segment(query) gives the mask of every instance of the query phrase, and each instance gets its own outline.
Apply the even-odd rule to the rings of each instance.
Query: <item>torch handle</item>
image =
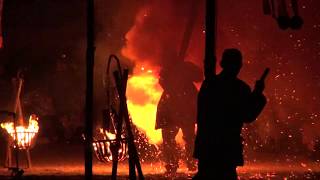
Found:
[[[265,81],[265,80],[268,75],[270,71],[270,68],[266,68],[264,72],[260,78],[259,80],[261,81]]]

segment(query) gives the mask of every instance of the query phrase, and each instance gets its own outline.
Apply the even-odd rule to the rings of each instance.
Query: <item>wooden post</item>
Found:
[[[179,60],[185,61],[184,60],[186,55],[190,42],[197,18],[199,14],[201,1],[197,0],[195,0],[191,3],[190,8],[190,15],[187,22],[181,45],[178,56],[179,56]]]
[[[142,170],[139,158],[138,152],[134,143],[134,137],[131,126],[128,109],[126,95],[126,89],[129,72],[128,69],[125,69],[123,75],[123,87],[122,98],[124,113],[124,117],[127,133],[128,137],[129,165],[130,166],[129,169],[129,178],[130,180],[134,180],[136,179],[136,175],[135,168],[137,169],[139,180],[144,180],[144,176]]]
[[[28,168],[32,168],[32,163],[31,159],[30,150],[28,149],[26,149],[26,157],[27,163],[28,167],[27,165]]]
[[[204,71],[205,77],[206,79],[211,76],[216,74],[216,13],[217,7],[216,0],[206,0],[206,12],[205,25],[206,23],[205,30],[206,35],[205,40],[205,52],[204,67]]]
[[[123,102],[121,99],[123,91],[123,85],[122,78],[120,78],[122,72],[117,71],[115,72],[114,73],[115,80],[117,88],[117,89],[119,96],[120,99],[119,108],[118,120],[116,130],[116,148],[113,154],[112,153],[113,158],[112,163],[113,161],[112,168],[112,175],[111,179],[114,180],[118,179],[117,178],[118,159],[118,151],[120,147],[120,142],[122,131],[123,121],[124,111],[123,106]],[[131,167],[130,165],[129,168]]]
[[[114,76],[120,101],[120,103],[119,120],[117,129],[116,145],[116,149],[115,156],[113,160],[112,176],[111,180],[116,180],[117,176],[117,165],[118,163],[117,158],[118,152],[117,152],[120,146],[120,142],[122,129],[123,127],[122,125],[124,122],[125,126],[125,130],[127,134],[128,141],[129,167],[129,179],[132,180],[137,180],[136,171],[137,169],[139,180],[144,180],[144,177],[141,166],[138,153],[136,147],[134,143],[134,137],[131,126],[127,105],[126,93],[126,89],[129,71],[126,68],[122,74],[118,71],[114,72]]]
[[[92,121],[93,115],[93,84],[94,76],[93,78],[94,68],[94,58],[95,52],[94,39],[95,41],[94,32],[94,0],[87,0],[87,40],[86,69],[86,92],[85,115],[85,179],[87,180],[91,180],[92,178],[92,153],[93,131],[93,119]]]

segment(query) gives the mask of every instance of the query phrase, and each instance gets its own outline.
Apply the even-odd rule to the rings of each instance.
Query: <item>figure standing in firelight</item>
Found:
[[[179,60],[175,53],[167,53],[170,54],[166,57],[173,61],[166,60],[167,64],[163,64],[160,74],[159,82],[164,91],[160,99],[157,110],[156,129],[162,129],[163,147],[163,153],[167,175],[171,176],[175,174],[178,168],[179,154],[175,138],[178,133],[179,129],[181,129],[183,134],[183,138],[185,142],[185,152],[186,156],[185,161],[189,170],[191,171],[196,170],[195,162],[192,156],[193,152],[193,147],[195,136],[196,106],[197,90],[193,82],[200,82],[202,79],[202,72],[197,66],[190,62]]]
[[[248,85],[237,77],[242,66],[242,53],[237,49],[225,49],[220,65],[223,71],[217,75],[214,74],[210,77],[206,77],[206,79],[202,84],[198,97],[198,109],[197,120],[198,128],[195,145],[194,157],[199,160],[198,167],[198,172],[193,179],[197,180],[210,179],[215,179],[236,180],[237,176],[236,167],[244,165],[243,154],[243,140],[241,136],[242,127],[244,123],[251,123],[256,119],[263,109],[266,103],[266,99],[263,94],[264,86],[264,79],[267,73],[265,73],[264,77],[256,82],[253,92]]]

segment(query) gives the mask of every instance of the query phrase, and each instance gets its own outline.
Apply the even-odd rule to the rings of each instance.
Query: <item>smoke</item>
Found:
[[[158,77],[159,69],[165,65],[168,65],[174,69],[176,63],[181,60],[176,58],[180,51],[185,34],[186,28],[191,16],[196,16],[195,19],[194,27],[189,27],[192,32],[190,39],[189,49],[187,50],[186,59],[188,61],[199,62],[199,54],[195,54],[191,45],[199,41],[200,36],[197,37],[197,31],[201,31],[201,15],[196,12],[203,12],[194,7],[194,3],[202,4],[204,1],[186,0],[165,0],[161,1],[157,0],[151,0],[140,6],[135,17],[133,25],[129,29],[125,36],[125,44],[121,50],[122,55],[134,62],[135,68],[133,76],[128,82],[128,88],[127,93],[129,110],[134,123],[140,128],[144,129],[151,143],[161,143],[161,130],[155,130],[156,115],[157,107],[162,91],[162,89],[158,83]],[[184,143],[180,131],[177,141],[180,145]],[[180,78],[188,78],[185,75]],[[201,33],[203,39],[203,34]]]
[[[258,134],[261,138],[270,137],[278,140],[282,138],[297,139],[302,135],[303,141],[310,147],[316,134],[317,122],[319,118],[319,73],[318,52],[316,44],[319,40],[318,31],[319,20],[312,18],[316,11],[316,3],[312,1],[301,2],[300,7],[302,16],[307,22],[301,31],[283,31],[278,28],[274,19],[263,15],[260,1],[253,1],[237,2],[230,0],[219,1],[218,8],[218,18],[217,53],[219,61],[223,49],[232,47],[240,49],[244,57],[244,66],[240,75],[252,88],[266,66],[271,68],[271,73],[267,79],[265,92],[269,102],[258,121],[254,125],[258,130]],[[170,53],[177,53],[180,48],[187,22],[191,14],[190,7],[192,0],[183,1],[175,0],[150,0],[141,6],[137,12],[134,23],[125,36],[126,42],[121,51],[122,55],[133,61],[136,65],[153,67],[169,63],[174,64],[174,59],[170,58]],[[204,8],[203,3],[194,28],[187,53],[186,60],[194,62],[201,67],[203,58],[204,44]]]
[[[193,0],[182,1],[180,0],[166,0],[160,1],[156,0],[152,0],[141,7],[136,16],[135,23],[128,32],[125,37],[126,39],[126,45],[122,50],[122,54],[135,62],[135,63],[152,66],[161,66],[162,64],[167,62],[174,63],[174,60],[171,55],[179,53],[179,52],[183,38],[184,32],[190,16],[194,14],[193,11],[197,11],[196,7],[192,7],[193,3]],[[198,14],[197,21],[194,31],[200,27],[200,14]],[[192,34],[192,39],[202,37],[195,37],[195,33]]]

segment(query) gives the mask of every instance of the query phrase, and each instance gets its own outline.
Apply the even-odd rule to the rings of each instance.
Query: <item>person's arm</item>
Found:
[[[256,120],[256,118],[260,115],[266,104],[266,98],[263,94],[264,86],[264,82],[259,80],[256,83],[254,90],[248,94],[247,98],[246,111],[246,117],[244,118],[244,122],[246,123],[250,123]]]
[[[246,123],[249,123],[254,121],[259,116],[266,104],[266,98],[263,94],[263,92],[265,88],[265,80],[268,75],[270,71],[270,68],[266,68],[263,73],[259,80],[256,81],[255,87],[252,93],[250,93],[248,100],[248,109],[247,116],[245,120]]]

